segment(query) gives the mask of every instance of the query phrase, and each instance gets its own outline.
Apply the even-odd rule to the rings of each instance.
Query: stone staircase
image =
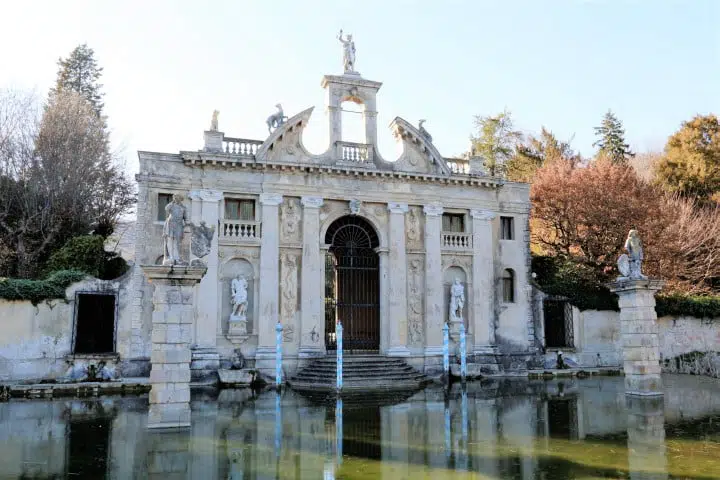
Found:
[[[431,381],[425,375],[419,372],[399,358],[376,355],[345,355],[343,361],[343,391],[416,391]],[[336,387],[336,358],[334,355],[316,359],[287,381],[293,389],[301,391],[334,391]]]

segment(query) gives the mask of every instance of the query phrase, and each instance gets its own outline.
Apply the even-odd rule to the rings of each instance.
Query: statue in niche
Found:
[[[231,301],[232,311],[230,318],[231,328],[235,334],[247,334],[247,318],[248,294],[248,283],[246,278],[240,274],[231,281]]]
[[[343,55],[344,73],[357,73],[354,68],[355,66],[355,55],[356,53],[355,46],[352,35],[348,34],[344,39],[343,34],[342,28],[337,36],[338,40],[342,43],[343,47]]]
[[[424,119],[420,119],[418,125],[418,129],[420,133],[428,142],[432,143],[432,137],[428,131],[423,127],[423,124],[427,121]]]
[[[450,310],[449,315],[451,323],[455,322],[459,322],[463,320],[463,311],[465,300],[465,295],[464,288],[459,278],[455,278],[453,285],[451,286],[450,305]]]
[[[218,126],[218,118],[219,112],[218,110],[214,110],[212,116],[210,131],[215,132],[217,132],[219,127]]]
[[[618,268],[623,278],[633,279],[648,279],[642,272],[642,263],[644,256],[642,243],[637,230],[631,229],[624,245],[627,254],[622,254],[618,260]]]
[[[282,209],[282,214],[284,219],[283,224],[283,235],[286,240],[291,240],[297,237],[300,215],[296,203],[293,199],[288,199],[287,203],[283,204]]]
[[[271,133],[273,129],[277,129],[281,126],[287,121],[288,117],[284,115],[282,107],[279,102],[275,107],[279,110],[267,118],[266,123],[268,128],[268,132]]]
[[[183,198],[182,195],[176,194],[172,196],[172,201],[165,208],[166,219],[163,229],[164,251],[163,265],[188,265],[181,258],[180,253],[182,241],[184,233],[184,228],[187,222],[187,212],[186,208],[182,203]]]

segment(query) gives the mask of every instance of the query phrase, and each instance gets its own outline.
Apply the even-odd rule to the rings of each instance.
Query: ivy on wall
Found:
[[[86,273],[78,270],[63,270],[52,273],[42,280],[35,280],[4,278],[0,278],[0,298],[7,300],[22,300],[29,301],[36,305],[43,300],[65,298],[65,290],[72,284],[83,280],[87,275]]]

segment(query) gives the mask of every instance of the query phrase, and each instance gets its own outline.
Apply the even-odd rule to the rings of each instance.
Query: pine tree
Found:
[[[592,144],[600,149],[598,151],[598,156],[606,158],[617,164],[626,164],[628,159],[636,156],[630,149],[629,145],[625,140],[625,132],[621,121],[609,110],[604,116],[600,126],[595,128],[595,134],[600,138]]]
[[[56,85],[50,92],[50,100],[61,91],[74,91],[87,100],[92,106],[96,114],[101,118],[104,105],[102,100],[104,95],[101,91],[102,85],[98,81],[102,74],[103,68],[99,67],[94,57],[94,51],[85,44],[77,46],[66,59],[59,58],[58,63],[59,68],[57,75]]]
[[[510,112],[506,110],[494,116],[476,116],[474,121],[478,136],[471,136],[471,155],[476,155],[484,158],[485,167],[492,176],[504,176],[506,168],[506,163],[514,154],[516,145],[522,140],[522,133],[515,130]]]

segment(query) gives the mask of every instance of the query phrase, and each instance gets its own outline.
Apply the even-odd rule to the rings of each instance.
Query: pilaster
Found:
[[[390,343],[387,354],[391,356],[408,356],[410,353],[407,347],[407,268],[405,226],[405,214],[408,210],[408,204],[389,202],[388,209],[390,213],[389,228],[389,249],[388,262],[389,278],[387,291],[388,297],[388,305],[389,335]]]
[[[219,355],[217,351],[217,335],[221,333],[220,304],[220,292],[218,284],[219,271],[219,235],[218,228],[220,216],[220,203],[223,197],[222,192],[217,190],[192,190],[188,196],[192,200],[191,209],[191,219],[196,225],[203,221],[208,227],[216,229],[211,242],[209,255],[200,260],[207,264],[207,273],[201,281],[197,290],[197,319],[194,330],[194,341],[191,368],[194,378],[199,378],[216,371],[219,367]]]
[[[425,245],[426,249],[425,262],[425,325],[426,339],[425,356],[441,356],[443,348],[443,334],[442,330],[443,322],[443,285],[441,255],[441,235],[443,207],[438,204],[429,204],[424,206],[423,210],[425,214]]]
[[[301,201],[303,208],[303,256],[301,274],[301,306],[300,345],[299,356],[304,357],[320,356],[325,354],[325,348],[324,335],[320,336],[318,332],[322,326],[324,331],[324,279],[322,273],[323,258],[320,248],[320,235],[319,210],[323,203],[322,197],[302,197]]]
[[[259,293],[258,347],[256,351],[256,368],[265,369],[267,373],[274,370],[275,346],[275,326],[278,321],[279,313],[279,207],[283,199],[281,194],[263,193],[259,196],[262,209],[262,235],[261,239]]]
[[[472,274],[473,281],[471,297],[472,301],[471,316],[471,326],[474,340],[473,353],[477,355],[492,355],[495,342],[494,297],[495,296],[492,221],[495,217],[495,213],[485,210],[471,209],[473,243]]]

